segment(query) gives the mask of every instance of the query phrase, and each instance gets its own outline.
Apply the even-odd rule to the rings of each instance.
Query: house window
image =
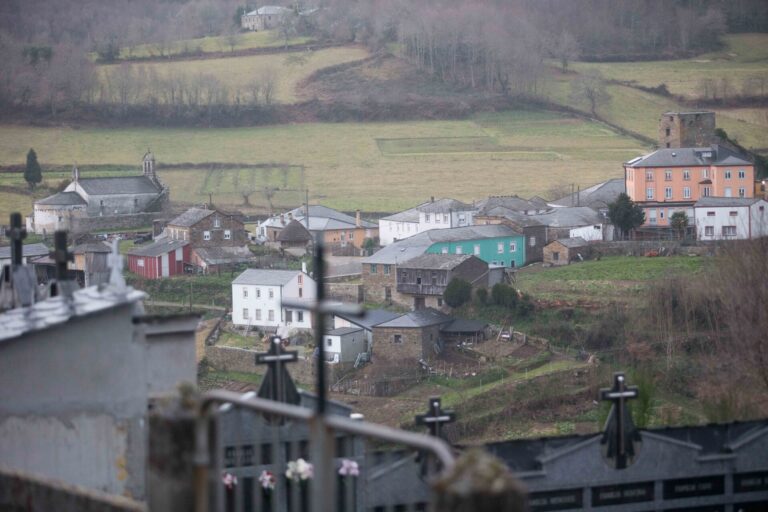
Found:
[[[244,287],[243,290],[243,298],[247,298],[248,296],[248,289]]]
[[[480,254],[480,246],[479,244],[475,244],[474,246],[474,250],[473,251],[474,255],[479,256]]]
[[[736,216],[739,214],[735,211],[730,211],[729,214],[731,216]]]
[[[442,307],[443,305],[443,301],[440,297],[439,299],[438,297],[437,302],[438,307]]]
[[[724,237],[731,236],[736,236],[736,226],[722,226],[722,234]]]
[[[731,187],[727,187],[724,189],[724,193],[725,197],[732,197],[732,191]]]
[[[704,168],[706,169],[702,169],[701,174],[702,178],[708,178],[708,169]]]
[[[220,226],[220,219],[217,215],[214,219],[214,226],[215,228],[219,228]]]
[[[332,338],[327,338],[327,346],[330,347],[332,346]]]
[[[665,190],[665,199],[672,199],[672,187],[666,187]]]
[[[398,344],[402,343],[402,335],[398,334],[394,334],[393,337],[393,342]]]
[[[303,297],[303,288],[299,287],[298,290],[298,297],[301,298]]]
[[[137,266],[140,267],[144,267],[145,263],[143,258],[137,260]]]
[[[463,247],[461,246],[457,246],[455,249],[455,253],[461,255],[459,254],[463,254]]]
[[[230,240],[231,238],[231,230],[225,230],[224,233],[224,239],[226,240]]]
[[[303,318],[304,312],[302,311],[297,311],[297,322],[303,322]]]
[[[256,290],[256,298],[260,298],[261,297],[260,288],[257,287]]]
[[[443,214],[443,223],[447,223],[449,222],[449,218],[448,214]]]
[[[444,254],[448,254],[449,250],[448,251],[448,247],[444,247],[441,249],[441,253]]]
[[[711,188],[709,187],[703,187],[703,194],[702,192],[703,197],[709,197],[711,194]]]
[[[297,278],[297,281],[299,285],[302,285],[303,283],[303,274],[299,274]]]
[[[690,180],[690,171],[687,169],[686,168],[683,172],[683,180],[688,181]]]
[[[552,256],[553,261],[559,261],[559,252],[554,252],[553,251]]]
[[[269,288],[268,291],[268,296],[270,299],[274,298],[274,290],[271,288]]]
[[[243,319],[248,319],[249,317],[249,312],[247,308],[244,308],[243,311]]]
[[[708,217],[713,217],[715,216],[715,212],[713,211],[708,211],[707,214]]]
[[[657,222],[657,213],[656,209],[650,209],[649,212],[649,223],[655,225]]]
[[[706,226],[705,229],[705,236],[710,237],[714,236],[714,227],[712,226]]]
[[[536,246],[536,238],[535,236],[531,236],[530,238],[529,236],[529,246],[532,247]]]
[[[663,210],[659,210],[659,217],[660,219],[664,219],[665,215],[665,211],[662,209]]]
[[[738,172],[738,178],[743,179],[744,179],[746,174],[745,171],[746,170],[740,169]]]
[[[724,173],[724,177],[726,180],[730,180],[731,178],[731,170],[725,170]]]
[[[509,245],[509,252],[516,252],[516,242],[512,241],[511,241]]]
[[[646,181],[653,181],[653,171],[646,171]]]
[[[666,128],[665,132],[666,136],[670,136],[670,132],[671,132],[670,128]]]
[[[504,253],[504,244],[503,242],[499,242],[497,245],[497,253],[502,254]]]
[[[459,214],[458,219],[460,223],[464,223],[466,219],[465,214]]]
[[[390,275],[390,271],[391,267],[389,264],[384,264],[383,267],[384,275]]]
[[[259,321],[262,319],[261,310],[262,309],[255,309],[255,320]]]
[[[510,260],[510,267],[515,267],[515,262],[514,260]]]
[[[286,323],[292,323],[293,319],[293,311],[291,310],[286,310]]]
[[[425,221],[426,223],[430,223],[430,214],[425,214]]]
[[[670,170],[665,170],[665,181],[672,181],[672,171]]]
[[[745,188],[741,187],[740,189],[739,187],[739,197],[745,197]]]
[[[203,239],[207,241],[211,239],[211,236],[210,231],[204,231],[203,235]]]
[[[650,199],[649,200],[653,199],[654,195],[654,189],[652,188],[647,188],[646,191],[646,199]]]
[[[268,310],[268,321],[274,321],[274,310]]]
[[[377,272],[377,264],[370,264],[370,273],[372,274],[376,274]]]

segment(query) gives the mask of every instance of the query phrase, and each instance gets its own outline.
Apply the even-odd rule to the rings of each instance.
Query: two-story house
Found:
[[[433,196],[429,201],[412,208],[380,219],[379,224],[380,244],[384,246],[422,232],[434,229],[442,229],[469,226],[473,224],[473,218],[476,208],[473,206],[454,199],[444,198],[436,200]]]
[[[697,148],[664,148],[647,155],[636,158],[624,164],[626,191],[629,197],[643,208],[645,215],[645,227],[656,227],[669,228],[671,215],[678,211],[686,212],[690,220],[689,224],[693,224],[693,206],[700,198],[715,197],[751,198],[754,194],[754,165],[725,146],[713,145],[709,147]]]
[[[232,321],[234,325],[256,327],[273,332],[282,327],[289,329],[308,329],[312,328],[311,315],[308,311],[283,306],[283,301],[305,302],[310,307],[316,300],[316,283],[309,275],[302,271],[257,269],[248,269],[238,275],[232,283]]]
[[[695,223],[697,239],[706,241],[721,240],[752,239],[768,236],[768,201],[761,198],[728,198],[706,197],[699,200],[694,204]]]
[[[443,295],[449,283],[455,278],[460,278],[468,282],[474,287],[489,287],[489,268],[487,263],[472,255],[440,254],[425,254],[407,261],[397,268],[397,291],[401,296],[411,298],[410,307],[416,311],[427,307],[440,309],[444,307]]]

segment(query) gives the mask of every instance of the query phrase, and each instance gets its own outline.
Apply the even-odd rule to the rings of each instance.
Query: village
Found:
[[[11,0],[0,11],[0,274],[0,511],[255,511],[768,512],[768,286],[768,149],[765,141],[768,13],[758,0],[682,2],[582,0],[435,2],[356,0],[243,4],[232,0],[96,1]]]

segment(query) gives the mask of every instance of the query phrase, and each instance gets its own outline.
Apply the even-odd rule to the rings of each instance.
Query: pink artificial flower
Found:
[[[258,479],[264,490],[271,490],[275,488],[276,483],[276,479],[273,473],[269,471],[263,470],[260,475]]]
[[[237,477],[229,473],[225,472],[222,475],[222,482],[227,489],[232,490],[237,484]]]
[[[342,459],[340,468],[338,474],[342,476],[359,476],[359,466],[357,462],[353,460],[347,459]]]

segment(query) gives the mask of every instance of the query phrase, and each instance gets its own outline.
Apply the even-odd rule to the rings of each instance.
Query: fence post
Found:
[[[433,484],[433,505],[431,510],[445,512],[493,512],[502,510],[508,512],[523,512],[527,510],[527,494],[524,488],[513,476],[505,464],[495,457],[481,450],[476,449],[465,452],[456,462],[455,466],[445,475]]]

